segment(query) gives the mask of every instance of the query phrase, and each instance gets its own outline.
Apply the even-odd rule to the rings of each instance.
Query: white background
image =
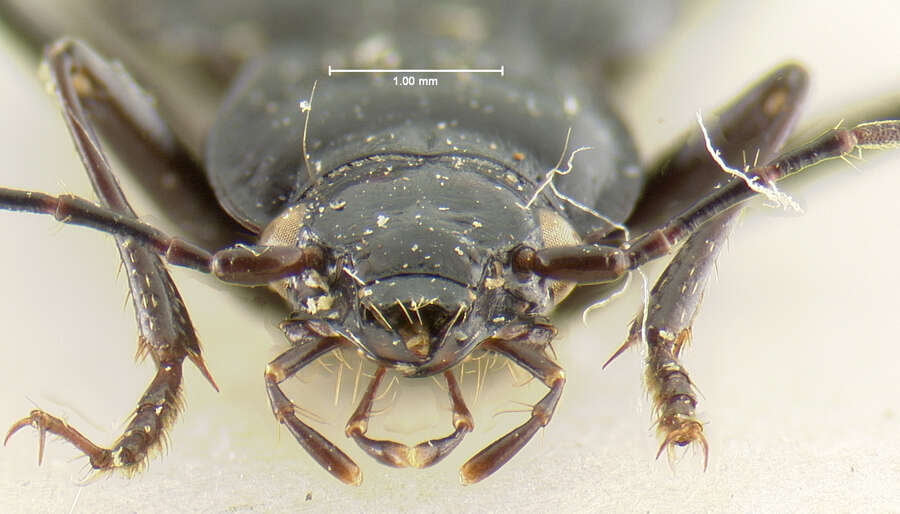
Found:
[[[691,452],[671,470],[664,459],[654,460],[657,445],[642,384],[639,352],[629,352],[602,373],[598,365],[619,346],[640,300],[634,292],[592,318],[587,329],[574,319],[564,322],[556,348],[570,380],[552,424],[498,474],[476,486],[460,487],[456,477],[459,465],[493,437],[517,423],[523,414],[491,415],[499,410],[521,408],[504,401],[513,395],[523,401],[537,398],[542,388],[510,388],[504,373],[494,373],[490,391],[475,403],[470,380],[463,391],[474,407],[477,429],[446,462],[426,471],[393,470],[373,463],[340,434],[351,408],[346,397],[337,408],[312,408],[329,419],[328,433],[360,463],[366,478],[361,488],[344,487],[315,465],[270,415],[262,386],[263,366],[285,345],[273,329],[278,314],[258,314],[205,279],[189,272],[174,273],[205,345],[205,356],[223,392],[216,393],[186,364],[186,411],[172,430],[170,450],[139,477],[130,481],[114,476],[82,489],[75,484],[86,464],[66,445],[51,439],[43,467],[36,467],[37,437],[26,429],[0,451],[0,499],[10,511],[188,511],[372,510],[527,511],[880,511],[900,509],[900,398],[896,254],[900,153],[868,152],[858,171],[841,163],[789,189],[804,205],[806,214],[796,217],[754,203],[721,259],[684,360],[703,395],[699,407],[711,446],[709,470],[702,473],[699,456]],[[130,306],[124,309],[125,280],[116,279],[117,255],[108,236],[58,224],[46,217],[2,214],[0,226],[0,426],[21,418],[36,404],[67,419],[100,444],[114,440],[152,373],[151,364],[132,365],[136,336]],[[900,106],[899,4],[892,2],[827,0],[813,5],[772,1],[723,5],[692,4],[673,32],[616,95],[646,159],[692,124],[698,107],[710,112],[777,64],[791,57],[806,64],[813,78],[806,117],[831,126],[857,104],[894,94],[886,109]],[[91,194],[53,102],[36,79],[32,64],[0,41],[0,185],[57,193]],[[333,395],[334,379],[325,377],[292,390],[302,405]],[[450,427],[441,395],[436,408],[426,392],[427,413],[435,409],[435,432],[397,438],[431,437]],[[392,419],[423,410],[405,396],[388,412]],[[127,194],[150,222],[161,223],[134,190]],[[419,427],[398,420],[396,431]]]

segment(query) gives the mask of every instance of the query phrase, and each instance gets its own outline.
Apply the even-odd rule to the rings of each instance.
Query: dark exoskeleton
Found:
[[[616,283],[643,264],[685,243],[653,290],[624,347],[642,340],[648,345],[647,375],[663,440],[660,450],[696,442],[706,447],[692,383],[678,359],[715,258],[741,202],[760,192],[772,191],[777,180],[814,163],[860,149],[900,143],[900,122],[886,121],[833,130],[807,146],[778,156],[806,87],[806,73],[795,64],[780,67],[724,110],[710,130],[712,144],[731,165],[741,165],[740,152],[759,153],[740,178],[729,178],[713,160],[702,137],[690,138],[651,177],[643,172],[627,133],[598,93],[595,75],[559,50],[584,41],[535,32],[485,39],[475,32],[448,33],[423,40],[388,31],[359,31],[340,45],[311,42],[277,48],[249,62],[231,87],[209,136],[204,161],[207,180],[224,210],[257,240],[210,253],[141,222],[129,206],[103,154],[92,117],[110,107],[132,138],[149,146],[163,167],[192,167],[190,155],[131,78],[79,41],[63,39],[48,47],[45,57],[65,118],[101,204],[74,197],[0,189],[0,208],[54,215],[61,222],[90,226],[114,235],[128,276],[139,324],[141,352],[152,356],[159,370],[123,435],[108,449],[97,446],[61,420],[38,409],[14,425],[7,436],[28,425],[56,434],[89,455],[93,468],[134,470],[160,440],[177,409],[183,359],[187,356],[209,378],[191,322],[163,262],[195,269],[238,285],[270,287],[283,297],[291,313],[280,326],[292,346],[268,365],[264,382],[274,414],[316,461],[341,481],[357,485],[363,476],[354,461],[300,418],[280,384],[320,357],[338,348],[355,348],[378,369],[345,431],[377,461],[397,467],[424,467],[437,463],[475,427],[453,372],[472,352],[493,352],[513,360],[550,389],[534,406],[528,420],[471,458],[460,471],[464,483],[479,481],[500,468],[549,422],[565,387],[564,372],[547,350],[556,332],[546,316],[579,284]],[[452,433],[412,446],[366,435],[373,402],[387,369],[407,377],[444,376],[452,403]],[[328,64],[338,68],[504,68],[506,74],[462,73],[434,75],[438,80],[404,88],[388,73],[325,75]],[[113,141],[122,136],[101,123],[100,130]]]

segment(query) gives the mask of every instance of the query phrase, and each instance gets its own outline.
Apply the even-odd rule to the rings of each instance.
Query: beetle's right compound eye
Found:
[[[290,207],[284,211],[277,217],[270,222],[260,236],[260,244],[270,246],[297,246],[299,243],[299,235],[307,209],[305,204],[298,204]]]

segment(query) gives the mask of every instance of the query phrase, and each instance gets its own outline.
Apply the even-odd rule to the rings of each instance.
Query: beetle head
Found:
[[[358,262],[350,255],[329,251],[327,270],[322,273],[310,268],[295,276],[274,282],[270,286],[291,304],[295,316],[317,318],[327,322],[337,334],[352,342],[370,358],[407,376],[425,376],[441,372],[462,360],[478,345],[477,333],[483,333],[484,325],[469,322],[469,313],[482,302],[474,287],[461,281],[476,282],[483,265],[474,244],[451,234],[450,230],[432,230],[398,220],[385,241],[379,233],[370,238],[366,247],[369,251]],[[287,211],[270,225],[261,238],[262,244],[312,245],[314,239],[307,230],[296,228],[306,208],[299,206]],[[432,259],[432,253],[420,251],[417,244],[404,241],[427,241],[431,248],[449,248],[445,251],[434,250],[441,259]]]
[[[438,155],[429,157],[387,157],[366,160],[337,170],[272,222],[261,235],[261,245],[319,246],[327,256],[323,270],[310,270],[272,285],[291,305],[296,316],[320,319],[372,359],[407,376],[425,376],[442,372],[467,357],[479,344],[506,326],[531,314],[545,311],[548,285],[534,277],[522,282],[512,275],[508,252],[519,244],[539,245],[546,236],[542,218],[523,206],[514,172],[485,159]]]

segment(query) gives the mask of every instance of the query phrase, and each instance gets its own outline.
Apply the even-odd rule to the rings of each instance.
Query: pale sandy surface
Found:
[[[262,368],[283,344],[273,329],[277,314],[257,315],[203,279],[182,271],[175,274],[205,344],[207,360],[224,392],[215,395],[192,368],[186,371],[188,411],[173,428],[169,452],[137,480],[111,478],[82,489],[74,484],[85,464],[65,445],[51,441],[43,467],[35,467],[36,437],[26,431],[0,450],[0,502],[6,512],[99,512],[220,512],[312,510],[321,511],[628,511],[633,512],[900,511],[900,336],[896,335],[898,275],[895,271],[900,154],[872,154],[855,170],[843,164],[790,189],[807,209],[803,216],[784,215],[755,203],[718,265],[718,278],[709,291],[686,362],[703,394],[700,407],[712,449],[708,472],[702,473],[697,456],[690,453],[674,474],[664,461],[654,461],[656,446],[640,379],[638,352],[628,353],[603,373],[597,367],[620,343],[640,299],[634,293],[592,318],[588,330],[573,321],[564,326],[557,349],[570,377],[564,398],[551,426],[497,475],[473,488],[457,485],[456,470],[463,460],[522,415],[490,416],[495,411],[517,407],[503,401],[511,392],[503,373],[474,406],[479,428],[443,465],[421,472],[388,469],[373,463],[340,436],[343,419],[352,410],[345,399],[338,409],[319,408],[330,419],[330,433],[360,462],[366,475],[361,488],[345,488],[320,470],[271,418],[261,385]],[[107,236],[58,225],[45,218],[9,214],[0,217],[0,349],[0,426],[14,421],[36,404],[66,417],[100,442],[111,441],[150,377],[149,366],[133,367],[134,331],[130,307],[123,310],[124,282],[115,278],[117,256]],[[842,107],[881,94],[900,93],[899,6],[896,2],[828,2],[786,8],[780,2],[698,7],[624,89],[622,109],[646,157],[692,123],[696,109],[711,110],[779,62],[791,57],[808,65],[814,81],[806,113],[831,115],[824,124],[837,123]],[[11,55],[5,39],[0,54],[0,184],[51,192],[90,193],[55,108],[36,80],[31,63]],[[296,390],[330,399],[335,379],[326,377]],[[400,396],[391,416],[418,411],[411,398]],[[522,402],[541,393],[539,389],[512,391]],[[435,431],[447,429],[448,414],[438,410]],[[417,423],[398,420],[393,429],[410,431]],[[128,191],[142,213],[140,196]]]

